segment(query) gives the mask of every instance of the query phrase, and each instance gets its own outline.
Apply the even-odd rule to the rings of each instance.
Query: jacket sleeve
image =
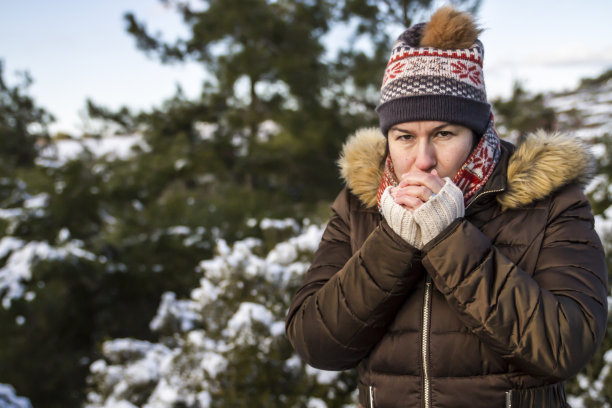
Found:
[[[604,338],[607,315],[607,274],[602,246],[593,226],[593,218],[588,201],[577,185],[565,187],[552,198],[549,214],[543,234],[533,274],[527,273],[501,253],[486,235],[465,219],[458,220],[429,246],[424,248],[423,263],[436,285],[469,329],[501,356],[528,373],[556,379],[565,379],[575,374],[588,362]]]
[[[405,300],[406,295],[423,275],[423,269],[418,273],[413,273],[410,268],[417,250],[406,243],[384,222],[371,233],[357,252],[352,255],[349,226],[350,202],[346,189],[339,196],[332,207],[334,214],[327,226],[311,266],[301,286],[293,298],[286,321],[286,334],[298,354],[311,366],[322,369],[339,370],[355,367],[381,339],[390,323]]]

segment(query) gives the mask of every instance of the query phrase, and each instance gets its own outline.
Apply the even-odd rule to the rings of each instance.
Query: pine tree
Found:
[[[164,294],[158,313],[151,323],[151,328],[161,334],[160,343],[123,339],[109,340],[103,344],[103,358],[91,364],[90,383],[92,387],[87,408],[111,407],[119,405],[167,408],[181,406],[193,408],[222,407],[335,407],[354,406],[355,372],[324,372],[307,367],[294,353],[284,334],[284,317],[291,295],[295,291],[320,239],[323,228],[311,225],[301,226],[294,221],[263,220],[253,226],[281,239],[289,234],[289,238],[278,243],[251,238],[236,242],[232,247],[220,240],[215,258],[202,261],[199,266],[202,276],[199,286],[192,291],[189,299],[178,299],[172,291]]]
[[[0,59],[0,140],[2,140],[0,147],[0,169],[4,173],[6,169],[15,166],[27,166],[32,165],[37,151],[37,143],[43,143],[48,137],[47,125],[53,121],[53,117],[45,110],[35,105],[34,100],[27,94],[27,90],[32,83],[32,79],[28,72],[21,72],[22,82],[14,87],[7,84],[4,74],[4,64]]]
[[[387,28],[402,24],[409,25],[431,6],[432,1],[394,0],[379,2],[368,0],[350,0],[335,2],[324,0],[230,0],[202,0],[197,7],[185,2],[170,3],[182,16],[190,34],[171,43],[149,33],[144,23],[131,13],[126,14],[127,30],[136,40],[139,48],[167,63],[178,63],[186,59],[200,61],[211,78],[203,87],[203,103],[209,116],[206,122],[217,124],[214,139],[228,147],[230,152],[229,171],[236,186],[242,185],[244,192],[232,191],[240,196],[264,192],[266,198],[297,207],[330,199],[340,186],[337,180],[335,162],[342,143],[350,132],[365,125],[376,126],[377,120],[374,110],[384,67],[392,41]],[[346,45],[342,45],[337,55],[326,52],[325,36],[340,25],[350,30]],[[262,125],[270,121],[279,127],[274,137],[260,137]],[[479,2],[464,0],[454,2],[475,9]],[[357,44],[367,44],[365,49]]]

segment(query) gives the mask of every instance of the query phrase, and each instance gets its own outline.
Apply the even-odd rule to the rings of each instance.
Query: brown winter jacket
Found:
[[[347,185],[332,205],[333,213],[310,268],[294,298],[286,320],[287,335],[299,355],[311,366],[332,371],[358,367],[360,404],[365,408],[416,407],[446,408],[469,407],[566,407],[562,381],[575,374],[587,363],[603,339],[607,313],[607,275],[601,243],[594,229],[592,212],[579,184],[585,183],[592,160],[586,149],[578,141],[561,135],[536,134],[517,148],[503,141],[500,161],[484,188],[467,207],[465,217],[458,219],[420,251],[409,245],[391,230],[376,209],[376,192],[381,174],[379,166],[384,149],[384,139],[377,130],[360,131],[346,144],[339,164]]]

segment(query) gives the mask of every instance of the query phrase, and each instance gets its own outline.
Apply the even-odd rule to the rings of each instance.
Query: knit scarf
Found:
[[[496,132],[494,126],[494,117],[491,115],[490,121],[484,134],[475,148],[452,180],[463,192],[464,198],[464,204],[467,206],[470,201],[475,195],[485,184],[499,160],[501,153],[501,145],[499,137]],[[377,199],[379,210],[381,197],[387,187],[392,186],[396,186],[399,182],[396,178],[392,161],[389,154],[386,159],[384,171],[377,192]]]

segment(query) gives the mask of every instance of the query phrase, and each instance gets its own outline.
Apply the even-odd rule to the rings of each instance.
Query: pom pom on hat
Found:
[[[459,11],[450,6],[446,6],[437,10],[432,16],[429,22],[425,26],[420,43],[420,47],[430,47],[447,50],[455,49],[468,48],[474,44],[482,30],[477,27],[472,16],[470,14]]]

